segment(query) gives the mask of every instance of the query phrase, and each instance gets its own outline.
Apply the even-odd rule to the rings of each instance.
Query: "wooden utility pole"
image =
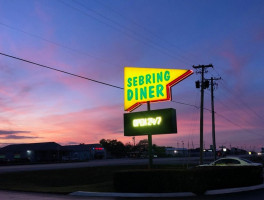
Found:
[[[210,82],[211,88],[211,102],[212,118],[212,136],[213,148],[214,160],[216,160],[216,146],[215,131],[215,119],[214,104],[214,85],[217,83],[214,83],[214,80],[220,80],[221,78],[222,77],[218,78],[213,78],[212,76],[210,80],[211,84]]]
[[[201,88],[201,98],[200,115],[200,164],[203,164],[203,119],[204,101],[204,89],[208,88],[209,87],[209,83],[205,82],[204,74],[208,72],[207,71],[206,69],[214,66],[211,64],[207,65],[203,65],[193,66],[194,69],[198,70],[200,70],[196,72],[201,74],[201,83],[200,81],[196,81],[196,88]]]

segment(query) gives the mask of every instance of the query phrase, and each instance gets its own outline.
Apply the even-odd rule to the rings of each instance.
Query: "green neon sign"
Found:
[[[124,115],[124,135],[127,136],[132,136],[154,134],[162,134],[177,133],[176,116],[176,110],[171,108],[167,109],[163,109],[147,111],[140,112],[126,113]]]
[[[152,126],[157,126],[161,124],[162,119],[163,118],[159,116],[154,118],[152,117],[146,118],[134,119],[133,122],[133,127],[137,127]]]

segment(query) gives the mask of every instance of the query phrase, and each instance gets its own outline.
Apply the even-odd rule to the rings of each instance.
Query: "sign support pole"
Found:
[[[148,135],[148,148],[149,160],[149,164],[148,168],[151,169],[152,169],[153,162],[152,147],[152,135],[150,132]],[[147,111],[150,111],[150,103],[148,100],[147,105]]]

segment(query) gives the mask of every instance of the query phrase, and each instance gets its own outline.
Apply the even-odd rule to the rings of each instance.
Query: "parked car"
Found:
[[[235,157],[224,157],[226,158],[221,158],[209,164],[199,165],[200,166],[264,166],[260,163],[255,163],[249,160],[243,158]]]

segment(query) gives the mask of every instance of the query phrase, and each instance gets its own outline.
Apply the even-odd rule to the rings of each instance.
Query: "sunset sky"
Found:
[[[195,88],[195,81],[200,80],[200,74],[196,74],[192,66],[213,64],[214,68],[208,68],[205,78],[221,77],[215,90],[216,145],[241,147],[251,150],[258,150],[264,146],[264,26],[264,0],[258,0],[110,0],[0,0],[0,53],[9,55],[106,83],[112,86],[102,84],[47,69],[2,55],[0,57],[0,146],[17,143],[56,142],[60,144],[98,143],[100,139],[116,139],[125,142],[132,142],[132,137],[124,137],[123,128],[124,100],[124,67],[129,66],[149,68],[190,69],[195,73],[172,88],[172,102],[152,103],[150,109],[169,108],[176,108],[178,133],[174,134],[153,136],[153,144],[177,147],[199,147],[200,90]],[[211,111],[204,110],[204,142],[206,147],[212,144],[211,129]],[[205,109],[211,109],[210,89],[205,91]],[[134,111],[145,111],[147,105],[143,105]],[[147,137],[136,137],[136,142]]]

